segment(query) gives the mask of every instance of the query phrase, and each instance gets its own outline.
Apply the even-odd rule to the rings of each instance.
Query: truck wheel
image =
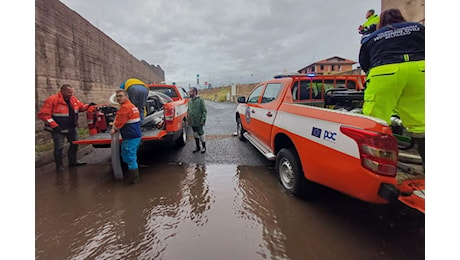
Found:
[[[281,183],[285,189],[295,196],[299,196],[303,195],[303,189],[304,177],[301,170],[300,161],[298,157],[297,153],[290,149],[282,148],[278,153],[276,157],[276,170],[279,177]]]
[[[237,121],[237,134],[238,138],[242,141],[245,141],[246,139],[243,134],[246,132],[243,127],[241,123],[241,120],[238,116]]]
[[[180,137],[176,140],[176,146],[178,147],[182,147],[186,144],[187,136],[186,129],[186,125],[184,121],[182,123],[182,128],[180,133]]]

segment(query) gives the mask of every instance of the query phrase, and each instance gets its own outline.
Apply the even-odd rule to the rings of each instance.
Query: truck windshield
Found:
[[[174,98],[178,97],[178,96],[174,88],[168,87],[150,87],[150,90],[153,91],[162,93],[170,97]]]

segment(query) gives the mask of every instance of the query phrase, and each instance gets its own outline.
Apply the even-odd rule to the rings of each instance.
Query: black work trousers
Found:
[[[68,157],[69,164],[75,164],[77,161],[77,155],[78,145],[71,143],[74,141],[78,140],[78,130],[77,127],[62,131],[67,131],[67,133],[58,133],[52,132],[52,136],[54,143],[54,157],[56,166],[63,166],[63,156],[64,144],[66,138],[70,144],[67,155]]]

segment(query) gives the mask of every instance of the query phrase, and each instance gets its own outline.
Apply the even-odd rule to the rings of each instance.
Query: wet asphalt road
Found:
[[[408,209],[397,207],[382,207],[361,202],[320,186],[314,188],[314,197],[296,198],[284,191],[275,175],[273,165],[248,143],[239,141],[233,134],[236,130],[234,115],[236,104],[207,102],[208,118],[205,130],[207,137],[207,153],[193,154],[194,142],[190,131],[186,146],[178,149],[159,145],[144,148],[140,157],[140,182],[134,185],[126,185],[112,177],[110,163],[110,149],[99,149],[81,159],[90,164],[77,168],[68,169],[62,174],[55,174],[53,165],[47,165],[36,169],[35,188],[35,249],[36,259],[424,259],[425,249],[424,216]]]

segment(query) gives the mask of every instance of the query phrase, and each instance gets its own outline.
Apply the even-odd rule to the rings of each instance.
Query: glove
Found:
[[[58,126],[52,129],[54,133],[61,133],[62,129],[63,131],[62,127]]]
[[[93,102],[92,102],[87,105],[89,106],[93,106],[97,104]]]

